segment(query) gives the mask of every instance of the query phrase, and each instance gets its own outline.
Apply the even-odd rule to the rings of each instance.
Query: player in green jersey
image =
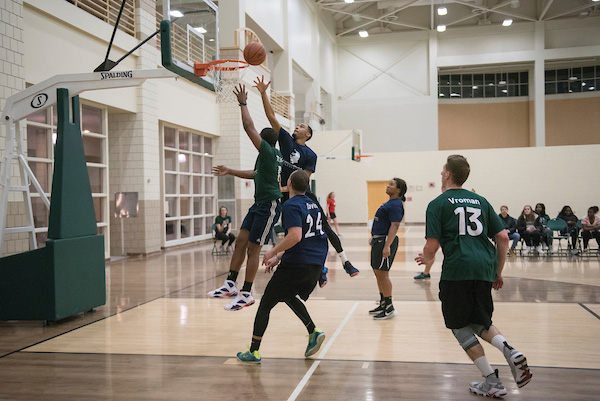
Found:
[[[485,198],[462,188],[470,172],[470,166],[462,155],[450,155],[442,171],[442,194],[429,203],[426,214],[426,243],[422,253],[415,259],[418,264],[430,268],[434,261],[435,254],[441,246],[444,257],[440,283],[440,297],[446,327],[451,329],[460,344],[484,376],[484,381],[472,382],[469,387],[471,392],[491,397],[499,397],[508,394],[498,376],[498,370],[493,370],[486,357],[482,346],[477,339],[477,335],[503,352],[518,387],[526,385],[532,378],[525,356],[510,346],[492,322],[493,303],[490,289],[499,290],[503,285],[502,272],[506,257],[509,239],[503,223]],[[494,238],[497,245],[493,245],[489,238]]]
[[[228,275],[222,287],[209,292],[210,297],[237,297],[225,306],[225,310],[236,311],[252,305],[256,302],[251,294],[251,288],[259,266],[260,251],[273,227],[278,221],[281,211],[280,197],[281,197],[279,182],[283,161],[281,153],[275,146],[277,139],[277,133],[271,128],[264,128],[259,135],[254,125],[249,113],[246,102],[247,98],[246,86],[240,85],[235,91],[241,110],[243,127],[255,147],[259,151],[254,170],[236,170],[220,165],[213,168],[213,173],[218,176],[231,175],[247,179],[253,179],[255,184],[255,202],[248,212],[242,224],[238,239],[235,246]],[[236,283],[237,277],[247,253],[247,260],[245,280],[242,289],[238,292]]]

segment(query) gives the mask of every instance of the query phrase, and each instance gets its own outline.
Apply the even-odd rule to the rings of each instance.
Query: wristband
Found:
[[[239,106],[245,106],[248,104],[245,102],[241,102],[240,101]]]

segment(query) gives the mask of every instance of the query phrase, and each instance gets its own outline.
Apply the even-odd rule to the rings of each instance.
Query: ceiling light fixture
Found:
[[[194,27],[194,29],[198,32],[202,34],[207,33],[207,30],[201,26],[197,27]]]
[[[177,10],[171,10],[169,14],[170,14],[171,17],[180,18],[184,16],[184,15],[181,11]]]
[[[348,3],[352,3],[355,1],[353,0],[344,0],[346,4],[347,3],[350,4]]]
[[[438,32],[445,32],[446,30],[446,25],[438,25],[436,29],[437,29]]]
[[[512,19],[506,19],[502,22],[502,26],[508,27],[508,26],[512,25],[513,21]]]
[[[363,38],[365,38],[369,36],[369,34],[366,30],[363,30],[359,31],[359,36]]]
[[[439,7],[437,10],[438,15],[443,16],[443,15],[447,15],[447,8],[445,7]]]

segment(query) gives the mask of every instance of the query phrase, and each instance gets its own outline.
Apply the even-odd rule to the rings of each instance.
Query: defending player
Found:
[[[259,80],[254,81],[255,86],[261,94],[261,96],[266,115],[270,122],[272,127],[278,134],[278,139],[280,147],[284,160],[292,165],[305,171],[310,176],[315,171],[317,159],[317,155],[305,143],[311,139],[313,133],[312,129],[308,124],[302,123],[297,125],[292,136],[285,130],[278,121],[273,110],[266,92],[270,83],[264,83],[264,76]],[[344,270],[352,277],[358,275],[359,271],[349,261],[343,249],[339,238],[327,222],[327,218],[323,220],[323,229],[326,233],[329,240],[341,259],[343,264]],[[295,169],[284,162],[282,173],[282,183],[286,183],[287,179]],[[311,192],[307,191],[306,195],[318,206],[322,216],[326,216],[315,195]],[[282,202],[286,201],[288,197],[288,193],[284,191]],[[319,281],[322,287],[326,282],[326,276]],[[326,273],[326,267],[323,272]]]
[[[251,294],[251,288],[259,266],[260,250],[265,243],[272,228],[278,220],[281,211],[279,181],[283,160],[280,152],[275,147],[277,136],[276,132],[270,128],[264,128],[259,135],[255,128],[246,104],[247,94],[244,86],[240,85],[235,91],[241,110],[243,126],[253,144],[259,152],[254,170],[235,170],[220,165],[213,168],[213,173],[218,176],[230,174],[241,178],[253,179],[255,183],[255,202],[248,212],[242,224],[240,233],[235,246],[230,265],[230,270],[223,286],[207,294],[213,297],[227,297],[236,296],[236,298],[225,306],[226,310],[236,311],[255,303],[254,299]],[[246,276],[242,289],[238,292],[236,284],[237,277],[245,258],[247,252]]]
[[[406,201],[405,195],[407,191],[407,185],[405,181],[395,177],[389,181],[386,190],[389,200],[379,207],[375,214],[371,232],[371,266],[375,275],[380,295],[380,302],[378,306],[369,312],[375,320],[383,320],[392,318],[398,314],[392,303],[392,284],[389,278],[389,272],[393,263],[398,246],[399,241],[397,236],[397,232],[404,215],[404,209],[403,202]]]
[[[469,387],[471,392],[490,397],[499,397],[508,394],[498,376],[498,370],[493,370],[485,355],[484,350],[475,335],[490,343],[502,352],[508,363],[518,387],[523,387],[531,380],[532,375],[524,355],[510,346],[492,322],[493,303],[491,293],[492,288],[499,290],[503,285],[502,271],[505,263],[509,240],[503,223],[484,197],[461,188],[470,173],[470,166],[462,155],[450,155],[441,173],[443,194],[429,203],[426,214],[426,243],[422,253],[415,259],[419,265],[432,266],[435,254],[441,245],[444,258],[442,266],[439,295],[446,327],[451,329],[457,340],[483,375],[484,381],[472,382]],[[490,240],[495,237],[496,247]]]
[[[316,204],[305,195],[308,187],[309,177],[304,171],[300,170],[292,173],[287,182],[290,194],[289,200],[282,205],[282,221],[286,234],[284,240],[265,253],[263,261],[267,272],[271,272],[275,266],[279,265],[266,287],[255,317],[252,340],[248,351],[238,353],[237,357],[240,361],[250,363],[260,363],[261,359],[259,351],[260,343],[267,327],[271,310],[280,302],[285,302],[304,324],[309,334],[309,340],[305,353],[305,358],[317,352],[325,338],[325,333],[317,329],[301,299],[306,301],[316,284],[328,252],[327,237],[322,229],[323,215]]]

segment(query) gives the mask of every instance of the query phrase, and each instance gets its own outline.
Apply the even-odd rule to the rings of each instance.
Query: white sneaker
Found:
[[[543,250],[541,245],[538,245],[536,248],[537,253],[541,255],[545,254],[545,251]]]
[[[224,285],[221,287],[207,293],[211,297],[219,298],[236,296],[238,292],[235,282],[230,280],[225,280]]]
[[[250,292],[240,291],[236,298],[225,306],[224,310],[237,311],[249,306],[254,305],[255,301]]]
[[[523,255],[528,255],[530,251],[528,247],[525,245],[524,244],[523,251]]]
[[[496,369],[493,373],[488,376],[486,376],[482,382],[471,382],[469,388],[471,392],[477,394],[485,396],[492,398],[499,398],[507,394],[507,391],[498,377],[498,370]]]
[[[524,386],[530,382],[533,375],[528,366],[527,361],[524,355],[520,352],[516,350],[511,347],[505,342],[503,353],[508,363],[515,381],[518,387],[520,388]]]

